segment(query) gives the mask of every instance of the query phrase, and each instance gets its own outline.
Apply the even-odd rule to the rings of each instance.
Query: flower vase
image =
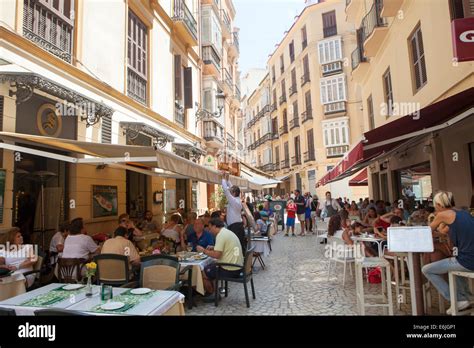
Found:
[[[92,283],[91,278],[93,277],[89,276],[87,278],[86,292],[86,296],[89,297],[93,296],[92,295]]]

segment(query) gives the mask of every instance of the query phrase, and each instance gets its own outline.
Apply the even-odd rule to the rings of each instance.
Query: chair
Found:
[[[273,234],[271,233],[272,223],[270,220],[267,224],[267,231],[268,243],[270,251],[271,253],[272,251],[272,249],[271,242]]]
[[[215,283],[215,304],[216,308],[220,299],[220,295],[219,290],[217,285],[219,281],[224,281],[225,285],[225,297],[229,296],[228,295],[228,282],[242,283],[244,287],[247,308],[251,307],[250,306],[247,284],[250,280],[253,300],[256,298],[253,280],[252,265],[252,258],[254,251],[254,247],[251,247],[248,251],[247,249],[244,259],[244,265],[242,266],[234,264],[224,263],[217,263],[217,269]],[[225,270],[223,267],[233,267],[240,271],[239,277],[233,278],[229,277],[225,277],[222,271]]]
[[[346,272],[347,265],[349,264],[349,270],[352,277],[352,265],[355,261],[355,250],[353,245],[348,245],[340,238],[329,236],[328,239],[329,254],[328,275],[328,282],[331,274],[331,263],[335,263],[333,264],[336,265],[336,263],[341,263],[344,265],[343,272],[343,287],[345,286]]]
[[[179,278],[187,273],[188,301],[188,308],[192,310],[193,302],[192,275],[193,266],[182,267],[176,257],[165,255],[151,255],[142,259],[139,282],[133,282],[126,285],[123,287],[145,287],[157,290],[161,290],[180,291],[184,283]]]
[[[0,307],[0,316],[16,316],[16,313],[14,309],[6,308],[4,308]]]
[[[382,307],[388,309],[388,314],[393,316],[393,304],[391,286],[391,280],[390,263],[386,260],[382,258],[367,258],[367,257],[360,260],[356,260],[355,264],[357,304],[360,315],[365,315],[365,307]],[[365,268],[381,268],[382,284],[381,283],[382,290],[382,295],[365,295],[364,291],[363,270]],[[381,299],[386,302],[380,304],[370,303],[370,304],[365,301],[368,299]],[[386,286],[386,296],[385,296],[385,284]],[[385,269],[385,275],[383,274]]]
[[[449,280],[450,301],[451,305],[452,313],[450,313],[454,316],[461,315],[470,315],[474,312],[474,308],[469,308],[461,312],[459,312],[457,305],[457,284],[456,277],[462,277],[470,279],[474,279],[474,272],[464,271],[451,271],[448,276]]]
[[[62,309],[57,309],[47,308],[49,309],[45,309],[37,310],[34,312],[35,316],[91,316],[93,315],[82,312],[70,310]]]
[[[102,254],[94,257],[94,261],[97,265],[96,280],[98,284],[102,284],[114,286],[121,286],[129,283],[130,279],[130,269],[129,260],[128,256],[121,255],[115,254]]]
[[[400,311],[401,303],[406,303],[407,295],[407,290],[410,291],[410,281],[406,277],[405,267],[405,263],[409,263],[407,259],[408,255],[407,253],[396,253],[392,256],[393,255],[386,255],[386,252],[388,249],[386,245],[383,251],[383,257],[388,260],[392,260],[394,265],[394,277],[395,281],[391,283],[395,285],[395,294],[397,301],[397,307]],[[426,302],[428,298],[424,297]]]
[[[71,258],[72,259],[64,258],[58,258],[58,272],[57,276],[60,283],[82,283],[82,276],[81,272],[87,260],[83,259]]]
[[[37,255],[37,260],[34,266],[32,271],[25,272],[24,274],[25,278],[29,275],[35,274],[35,278],[34,283],[30,286],[26,285],[26,291],[30,291],[35,289],[41,287],[41,276],[44,258],[42,255]]]
[[[316,241],[323,241],[327,239],[327,237],[328,223],[324,221],[318,221],[316,224]]]

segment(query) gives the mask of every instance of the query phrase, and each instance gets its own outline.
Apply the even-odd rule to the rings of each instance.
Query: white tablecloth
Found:
[[[216,261],[213,258],[209,257],[203,260],[190,262],[180,262],[181,267],[191,266],[193,267],[192,274],[192,284],[196,289],[196,291],[202,295],[205,295],[205,292],[202,272],[206,266]]]
[[[157,291],[156,294],[149,299],[137,305],[126,313],[111,313],[111,315],[137,315],[141,316],[164,315],[171,310],[175,311],[175,306],[179,305],[181,308],[184,301],[184,295],[175,291]],[[65,285],[67,284],[54,283],[24,294],[0,302],[0,307],[15,309],[17,315],[21,315],[32,316],[36,310],[43,309],[47,307],[33,307],[23,306],[21,304],[29,300]],[[84,292],[77,293],[73,296],[62,301],[49,306],[47,308],[67,309],[86,312],[96,315],[104,315],[106,314],[89,312],[88,311],[101,302],[100,297],[100,286],[93,286],[93,296],[89,298],[85,296]],[[113,288],[113,294],[116,296],[131,289],[121,288]],[[176,312],[184,313],[184,309]]]
[[[254,252],[263,254],[265,257],[269,256],[270,252],[270,248],[268,242],[268,238],[262,239],[264,238],[260,239],[251,239],[252,246],[254,246],[255,247]]]

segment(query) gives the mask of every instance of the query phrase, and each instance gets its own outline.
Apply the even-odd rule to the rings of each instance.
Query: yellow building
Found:
[[[349,0],[345,9],[347,20],[357,28],[357,48],[351,53],[351,69],[350,80],[357,85],[357,95],[362,100],[364,132],[363,157],[358,159],[369,168],[370,197],[392,201],[403,197],[407,190],[413,191],[417,200],[429,200],[433,190],[446,189],[453,191],[459,206],[473,205],[474,161],[472,155],[474,148],[473,88],[474,84],[474,65],[472,61],[460,62],[453,55],[452,20],[473,17],[474,0],[434,0],[430,1],[398,0]],[[371,159],[367,157],[379,156]]]
[[[90,233],[111,233],[117,224],[118,215],[127,212],[133,218],[140,219],[146,210],[151,210],[157,219],[162,220],[169,214],[181,209],[203,212],[207,209],[207,183],[218,183],[220,179],[215,172],[200,165],[207,151],[208,129],[198,116],[202,85],[201,80],[205,57],[201,58],[201,3],[196,0],[65,1],[48,2],[14,0],[0,2],[0,111],[1,119],[2,145],[0,180],[4,187],[0,228],[5,229],[18,224],[27,235],[43,227],[51,233],[62,220],[83,217]],[[237,36],[229,30],[223,42],[226,50],[225,64],[232,64],[233,81],[238,81],[235,60],[238,45]],[[228,94],[225,116],[229,118],[229,136],[218,136],[232,144],[233,111],[237,104],[238,82],[233,82]],[[232,18],[236,15],[230,0],[225,3]],[[41,192],[43,192],[45,213],[40,213]]]
[[[246,135],[250,139],[251,163],[268,173],[273,173],[284,182],[274,191],[277,195],[287,193],[298,188],[305,192],[309,191],[322,197],[327,189],[332,191],[335,196],[358,198],[367,196],[367,187],[349,187],[346,182],[316,188],[317,181],[341,159],[353,143],[360,140],[363,130],[360,108],[360,104],[355,86],[350,79],[350,65],[347,58],[357,45],[354,26],[345,21],[345,1],[333,0],[307,6],[296,19],[268,60],[268,75],[248,100],[249,110]]]

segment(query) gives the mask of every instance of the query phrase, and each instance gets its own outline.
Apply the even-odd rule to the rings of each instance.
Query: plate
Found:
[[[62,290],[71,291],[79,289],[84,287],[84,285],[80,284],[71,284],[67,285],[63,287],[62,286]]]
[[[138,289],[134,289],[130,291],[131,294],[138,295],[142,295],[150,293],[152,290],[148,288],[136,288]]]
[[[119,309],[125,306],[125,303],[121,302],[110,302],[100,306],[101,309],[104,310],[114,310]]]

